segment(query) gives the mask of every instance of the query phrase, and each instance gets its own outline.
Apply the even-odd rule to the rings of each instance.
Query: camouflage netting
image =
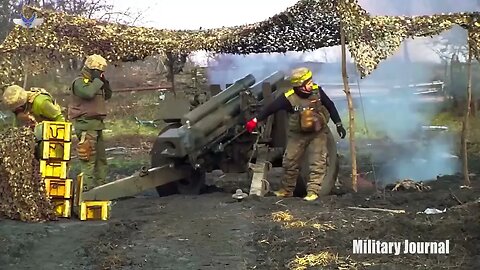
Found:
[[[56,219],[53,206],[46,195],[45,188],[40,176],[39,167],[39,162],[34,157],[35,140],[33,132],[29,129],[25,128],[11,128],[0,135],[0,217],[30,222],[38,222]]]
[[[399,49],[401,42],[408,38],[433,36],[450,29],[453,25],[459,25],[466,29],[469,33],[469,43],[477,59],[480,59],[479,51],[480,41],[480,13],[453,13],[445,15],[419,16],[414,17],[394,16],[371,16],[363,9],[358,5],[357,0],[343,0],[339,1],[338,14],[340,14],[351,54],[355,61],[362,77],[369,75],[378,65],[380,62],[393,54]]]
[[[111,61],[129,61],[139,59],[162,52],[185,53],[202,50],[224,53],[244,54],[265,52],[308,51],[331,46],[340,45],[340,19],[346,33],[346,41],[362,77],[369,75],[378,65],[380,61],[392,55],[399,47],[402,41],[410,37],[420,37],[436,35],[458,24],[469,30],[470,44],[476,56],[480,57],[478,47],[480,43],[480,25],[477,21],[479,13],[460,13],[441,15],[411,17],[389,16],[371,16],[357,4],[357,0],[300,0],[297,4],[278,14],[262,22],[242,26],[194,31],[178,31],[128,26],[103,22],[31,7],[26,7],[26,16],[36,12],[38,16],[45,19],[44,23],[30,32],[17,25],[0,47],[0,53],[4,53],[4,59],[0,60],[3,70],[0,74],[0,83],[7,84],[21,80],[22,66],[26,61],[19,62],[13,58],[19,55],[29,55],[29,61],[35,61],[29,72],[34,74],[47,70],[58,60],[64,57],[82,57],[94,53],[100,54]]]
[[[119,24],[107,23],[59,12],[55,12],[31,7],[24,9],[27,16],[36,12],[39,17],[45,19],[44,23],[37,27],[31,32],[17,25],[0,47],[0,52],[9,53],[0,64],[4,69],[0,77],[0,82],[7,84],[20,81],[22,76],[24,61],[17,60],[18,64],[12,64],[13,56],[26,55],[37,57],[28,73],[36,74],[49,69],[55,61],[65,57],[84,57],[89,54],[97,53],[112,61],[127,61],[141,59],[147,56],[168,51],[175,53],[188,53],[200,50],[204,50],[222,53],[230,53],[243,54],[265,52],[279,52],[312,50],[323,47],[338,45],[340,41],[339,28],[339,17],[335,14],[332,0],[319,0],[315,1],[301,1],[294,6],[279,14],[263,22],[243,26],[193,31],[184,31],[162,30],[140,27],[131,27]]]

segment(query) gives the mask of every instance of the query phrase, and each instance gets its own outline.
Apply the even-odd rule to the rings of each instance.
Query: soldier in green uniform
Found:
[[[60,107],[49,93],[45,89],[34,87],[28,91],[17,85],[11,85],[6,88],[3,94],[3,102],[16,116],[16,120],[19,125],[27,126],[33,128],[39,123],[43,121],[59,121],[64,122],[65,120]]]
[[[247,122],[246,128],[250,133],[254,130],[259,121],[263,121],[270,115],[280,110],[285,110],[290,113],[289,122],[289,126],[288,141],[283,161],[283,165],[285,170],[285,176],[282,182],[282,188],[275,192],[276,196],[283,197],[289,197],[293,195],[300,167],[300,162],[307,149],[311,149],[310,164],[310,177],[307,186],[307,195],[304,199],[308,201],[316,200],[320,191],[322,182],[326,174],[327,162],[327,135],[329,131],[327,125],[330,117],[336,125],[338,133],[342,139],[345,137],[346,133],[335,105],[320,87],[312,82],[312,72],[306,68],[299,68],[292,71],[291,80],[292,88],[272,102],[265,108],[254,118]]]
[[[68,117],[72,120],[76,135],[80,139],[77,148],[78,156],[81,163],[81,170],[84,175],[84,191],[89,190],[97,186],[105,184],[108,166],[106,156],[103,132],[105,128],[104,120],[107,114],[105,101],[111,98],[112,94],[109,82],[104,76],[104,72],[107,66],[106,60],[100,55],[93,54],[87,57],[86,61],[81,73],[81,77],[76,78],[72,84],[71,89],[71,98],[68,113]]]
[[[11,85],[4,90],[3,97],[3,102],[15,115],[16,125],[21,126],[25,126],[31,128],[34,132],[36,140],[35,154],[36,158],[40,158],[41,151],[39,142],[42,140],[41,129],[39,124],[44,121],[65,122],[65,118],[62,113],[61,107],[56,102],[54,98],[44,88],[32,87],[29,92],[17,85]],[[56,156],[61,156],[63,153],[63,148],[58,147],[56,150]]]

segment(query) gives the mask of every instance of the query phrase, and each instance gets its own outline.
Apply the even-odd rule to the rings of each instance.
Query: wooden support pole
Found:
[[[342,23],[340,23],[341,27],[340,26],[341,42],[341,52],[342,76],[344,88],[345,93],[347,98],[349,115],[349,138],[350,146],[352,173],[351,171],[352,183],[352,188],[354,192],[358,192],[357,185],[357,168],[356,155],[355,138],[354,111],[353,102],[348,81],[348,77],[346,63],[346,44],[345,34]]]
[[[468,138],[469,124],[469,118],[471,109],[472,91],[472,57],[473,51],[471,47],[470,33],[469,32],[468,45],[468,51],[467,74],[467,78],[468,82],[467,87],[467,98],[464,119],[462,127],[461,143],[462,145],[462,157],[464,180],[464,186],[470,186],[471,184],[469,177],[468,162],[467,142]]]

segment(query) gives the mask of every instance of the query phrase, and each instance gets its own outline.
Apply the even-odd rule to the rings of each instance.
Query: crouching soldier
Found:
[[[71,89],[71,100],[69,106],[68,117],[72,120],[76,135],[79,140],[77,151],[81,166],[81,171],[84,175],[84,191],[89,190],[95,187],[106,183],[106,179],[108,166],[106,157],[104,140],[102,132],[105,128],[104,120],[107,114],[105,101],[111,98],[112,94],[109,82],[104,76],[104,72],[107,66],[107,62],[102,56],[94,54],[87,57],[83,68],[81,72],[81,77],[76,78],[72,84]]]
[[[15,114],[17,125],[22,126],[27,126],[34,129],[36,125],[44,121],[59,121],[64,122],[65,120],[60,107],[49,93],[45,89],[33,87],[28,91],[17,85],[11,85],[6,88],[3,94],[3,103]]]
[[[40,126],[39,124],[44,121],[65,122],[65,118],[62,113],[61,108],[56,102],[52,95],[42,88],[32,87],[29,92],[17,85],[11,85],[4,90],[3,97],[3,103],[15,114],[16,126],[25,126],[31,128],[34,132],[37,143],[35,147],[35,156],[38,160],[41,154],[40,145],[42,138]],[[59,156],[63,153],[63,149],[57,147],[56,151],[56,155]]]
[[[320,191],[322,182],[326,174],[327,160],[327,139],[329,118],[331,118],[336,125],[338,133],[343,140],[346,134],[340,119],[339,114],[334,104],[321,88],[312,81],[312,72],[306,68],[298,68],[293,71],[290,80],[293,88],[289,90],[267,106],[254,118],[247,122],[246,126],[247,132],[252,132],[256,127],[259,121],[263,121],[270,115],[281,110],[285,110],[290,113],[289,120],[289,127],[288,140],[284,157],[283,162],[285,173],[281,188],[274,195],[281,197],[292,197],[300,170],[300,162],[307,149],[311,149],[310,166],[310,177],[307,186],[307,194],[304,199],[308,201],[316,200]]]

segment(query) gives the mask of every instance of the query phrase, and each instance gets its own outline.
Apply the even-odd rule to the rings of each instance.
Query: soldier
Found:
[[[41,88],[33,87],[28,91],[17,85],[11,85],[6,88],[3,94],[3,102],[16,116],[17,123],[24,126],[27,126],[33,129],[39,123],[43,121],[66,121],[62,113],[61,108],[54,99],[45,89]]]
[[[106,60],[100,55],[93,54],[87,57],[80,77],[74,80],[71,87],[72,94],[69,106],[68,116],[72,120],[76,135],[79,139],[77,150],[81,165],[81,170],[84,175],[84,190],[87,191],[97,186],[105,184],[108,166],[106,156],[103,134],[102,132],[105,128],[104,120],[106,116],[106,100],[111,99],[112,93],[109,82],[104,76],[104,72],[107,66]]]
[[[300,166],[300,161],[308,147],[311,151],[310,164],[310,178],[307,184],[307,195],[304,199],[308,201],[317,200],[323,179],[326,173],[327,159],[327,135],[329,131],[327,126],[330,116],[335,124],[339,135],[343,139],[346,133],[335,105],[320,87],[312,82],[312,72],[306,68],[298,68],[293,71],[290,80],[293,88],[286,92],[266,107],[254,118],[247,122],[246,126],[247,132],[252,132],[256,127],[259,121],[263,121],[270,115],[280,110],[285,110],[290,113],[289,122],[289,137],[283,161],[283,165],[285,170],[285,176],[282,182],[282,187],[274,195],[281,197],[291,197],[295,188]]]

